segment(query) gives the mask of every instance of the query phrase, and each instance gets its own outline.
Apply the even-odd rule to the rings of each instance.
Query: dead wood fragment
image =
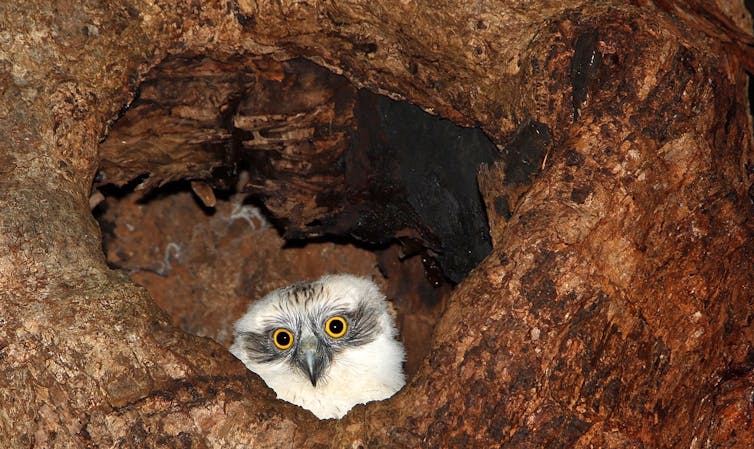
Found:
[[[208,184],[201,181],[191,181],[190,185],[191,185],[192,190],[200,200],[205,207],[212,208],[216,206],[217,200],[212,189]]]

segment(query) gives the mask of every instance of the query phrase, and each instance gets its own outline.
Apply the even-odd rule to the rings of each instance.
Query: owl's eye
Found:
[[[346,320],[342,317],[338,316],[334,316],[327,320],[325,324],[325,330],[328,335],[333,338],[341,338],[346,333],[347,329],[347,325]]]
[[[272,337],[274,345],[281,350],[286,350],[290,348],[293,344],[294,338],[292,333],[288,330],[284,328],[280,328],[275,330]]]

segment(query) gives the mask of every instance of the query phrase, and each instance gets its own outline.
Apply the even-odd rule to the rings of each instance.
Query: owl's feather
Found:
[[[404,352],[402,344],[396,340],[397,332],[385,298],[374,283],[366,279],[350,275],[329,275],[309,283],[301,283],[273,291],[250,306],[247,312],[235,325],[235,339],[230,351],[251,370],[259,375],[276,393],[279,398],[308,409],[321,419],[343,417],[354,405],[389,398],[405,384],[402,367]],[[343,317],[347,323],[346,333],[340,338],[332,338],[324,330],[325,323],[333,316]],[[273,342],[273,333],[280,328],[289,329],[293,335],[293,345],[287,350],[279,350]],[[304,350],[316,347],[316,361],[305,363]]]

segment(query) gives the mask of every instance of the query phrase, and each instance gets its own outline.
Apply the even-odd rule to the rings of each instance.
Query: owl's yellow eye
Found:
[[[281,350],[286,350],[290,348],[293,344],[294,338],[292,333],[288,330],[284,328],[280,328],[275,330],[272,337],[274,345]]]
[[[347,330],[347,325],[346,320],[342,317],[338,316],[334,316],[327,320],[325,324],[325,330],[328,335],[333,338],[340,338],[344,336]]]

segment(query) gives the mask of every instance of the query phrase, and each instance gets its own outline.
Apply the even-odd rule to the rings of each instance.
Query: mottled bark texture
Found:
[[[0,441],[7,447],[628,447],[753,447],[754,317],[751,131],[746,99],[747,36],[733,28],[751,26],[740,4],[721,10],[709,2],[586,2],[582,1],[472,2],[339,1],[225,2],[52,2],[24,0],[0,3],[0,402]],[[281,402],[216,343],[180,332],[142,289],[105,265],[97,226],[89,211],[88,193],[98,164],[97,143],[151,68],[167,57],[209,55],[215,62],[264,56],[282,60],[300,55],[347,76],[354,84],[406,99],[460,124],[479,124],[501,147],[504,158],[482,170],[479,181],[490,221],[493,251],[456,289],[436,327],[429,355],[405,389],[389,401],[356,407],[343,421],[319,423],[308,412]],[[212,168],[212,159],[201,159],[199,168],[180,161],[162,173],[195,181]],[[185,131],[206,137],[200,124]]]

